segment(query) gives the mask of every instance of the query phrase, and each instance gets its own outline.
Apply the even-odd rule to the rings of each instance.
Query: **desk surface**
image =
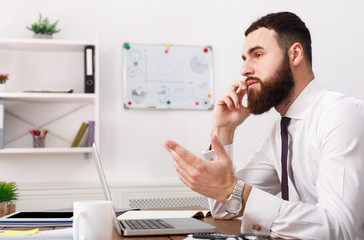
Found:
[[[240,234],[240,232],[241,220],[216,220],[212,217],[209,217],[200,219],[202,221],[213,225],[217,227],[217,232],[219,233]],[[183,239],[187,237],[186,235],[178,235],[162,236],[150,237],[152,236],[144,237],[119,237],[115,230],[114,239],[114,240],[119,239],[140,240],[150,239],[159,240],[164,240],[168,239],[179,240]],[[4,229],[21,230],[25,230],[34,229],[32,228],[1,228]],[[63,227],[51,228],[47,227],[49,228],[39,228],[40,231],[47,230],[60,229]]]
[[[240,232],[241,220],[237,219],[231,220],[215,220],[215,219],[211,217],[206,217],[208,218],[199,219],[202,221],[213,225],[217,227],[217,233],[232,234],[240,234]],[[120,237],[115,230],[114,233],[113,240],[118,240],[122,239],[129,240],[144,240],[148,239],[159,240],[165,240],[169,239],[174,240],[180,240],[184,239],[188,236],[186,235],[175,235],[163,236],[159,236],[151,237],[153,236],[141,237]],[[0,228],[1,229],[23,230],[29,230],[34,228]],[[62,227],[57,227],[55,228],[39,228],[40,232],[41,231],[47,230],[62,229]]]
[[[210,224],[216,226],[217,230],[217,233],[230,234],[240,234],[241,220],[237,219],[229,220],[217,220],[212,217],[206,217],[208,218],[204,218],[198,219],[202,221]],[[164,240],[168,239],[177,240],[185,239],[188,235],[177,235],[161,236],[151,237],[153,236],[143,237],[120,237],[115,230],[114,233],[113,240],[118,240],[122,239],[129,240],[143,240],[147,239],[160,240]],[[1,229],[23,230],[28,230],[34,228],[0,228]],[[63,227],[58,227],[54,228],[39,228],[40,231],[47,230],[61,229]]]

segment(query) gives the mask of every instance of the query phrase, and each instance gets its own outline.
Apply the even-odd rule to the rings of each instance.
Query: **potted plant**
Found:
[[[14,182],[9,182],[1,181],[0,184],[0,216],[4,216],[13,212],[15,212],[15,203],[12,202],[18,199],[18,192],[17,194],[18,189],[16,183]]]
[[[0,74],[0,92],[4,92],[5,90],[5,84],[8,79],[9,74]]]
[[[61,31],[61,29],[57,29],[58,20],[52,24],[49,22],[48,18],[43,19],[41,14],[39,14],[39,17],[38,22],[34,22],[31,26],[27,26],[27,29],[34,32],[34,38],[48,38],[48,39],[52,38],[52,35]]]
[[[5,84],[8,79],[9,74],[0,74],[0,84]]]

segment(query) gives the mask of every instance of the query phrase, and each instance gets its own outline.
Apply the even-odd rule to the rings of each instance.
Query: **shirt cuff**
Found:
[[[217,156],[214,150],[210,150],[210,144],[202,153],[203,156],[205,160],[216,160],[217,158]],[[225,149],[230,158],[232,158],[233,154],[233,144],[229,144],[231,145],[224,146]]]
[[[241,229],[242,233],[255,233],[267,235],[270,235],[271,227],[277,213],[283,200],[262,190],[253,187],[246,203],[242,219],[242,224]]]
[[[238,215],[240,214],[233,214],[226,211],[226,204],[219,202],[214,199],[212,199],[208,198],[209,206],[210,206],[211,214],[215,219],[232,219],[240,216]]]

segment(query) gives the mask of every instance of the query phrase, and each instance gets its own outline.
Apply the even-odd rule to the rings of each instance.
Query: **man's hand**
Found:
[[[243,106],[242,103],[243,98],[246,94],[245,91],[247,88],[245,81],[234,81],[231,86],[228,92],[223,96],[217,99],[215,104],[214,115],[214,124],[212,134],[218,136],[223,145],[228,145],[232,143],[235,129],[251,114],[248,108]]]
[[[172,141],[167,141],[163,144],[173,157],[176,169],[179,174],[181,181],[185,183],[191,189],[207,197],[217,200],[224,203],[233,191],[237,180],[235,176],[231,158],[229,157],[224,148],[216,136],[213,136],[211,141],[212,147],[217,155],[217,159],[213,161],[209,161],[199,158],[178,144]]]

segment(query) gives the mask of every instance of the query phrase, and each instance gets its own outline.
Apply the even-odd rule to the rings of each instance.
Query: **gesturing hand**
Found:
[[[209,161],[199,158],[178,144],[172,141],[167,141],[163,144],[173,157],[176,169],[179,174],[181,181],[185,183],[191,189],[207,197],[215,199],[224,203],[232,192],[237,180],[235,176],[231,158],[229,157],[224,148],[216,136],[213,136],[211,140],[212,147],[217,155],[217,159],[213,161]]]

